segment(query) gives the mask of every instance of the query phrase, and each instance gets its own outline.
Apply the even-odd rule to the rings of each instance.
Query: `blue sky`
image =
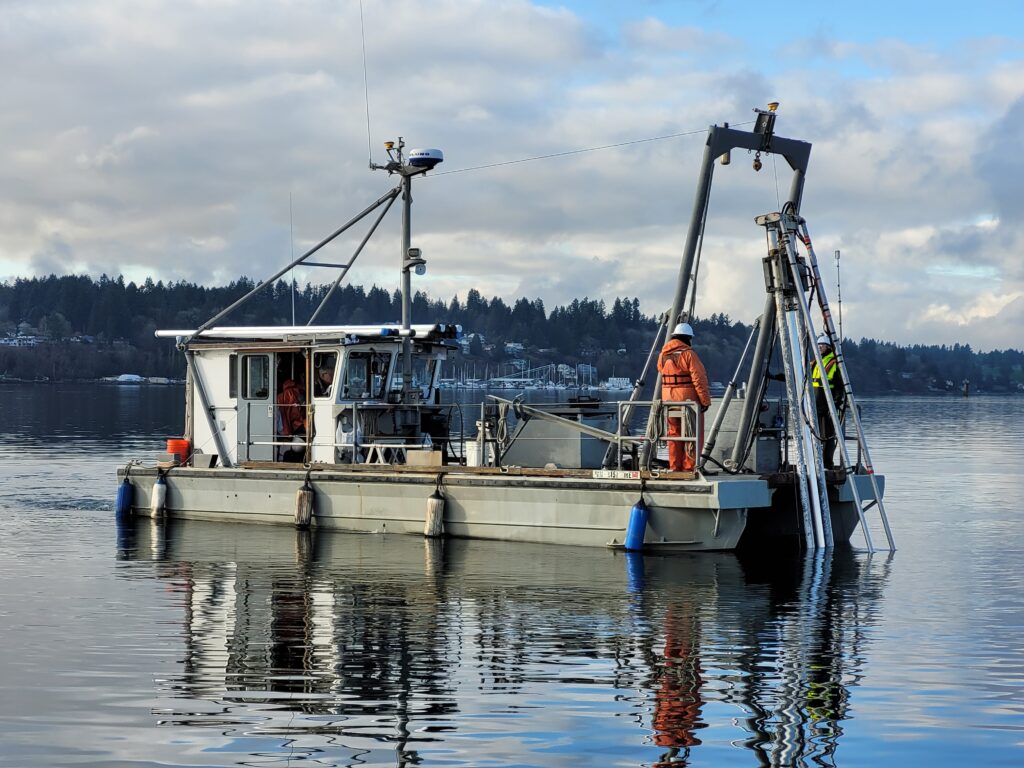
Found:
[[[630,2],[607,0],[571,0],[567,2],[544,2],[539,4],[555,9],[567,8],[614,38],[622,26],[647,15],[674,26],[691,26],[741,37],[753,44],[766,44],[772,48],[786,38],[797,39],[821,35],[862,43],[893,37],[907,42],[933,46],[957,44],[966,38],[1000,36],[1017,37],[1023,31],[1024,5],[1012,0],[983,0],[973,3],[945,0],[922,1],[918,0],[861,0],[851,3],[797,2],[773,4],[748,0],[634,0]]]
[[[984,349],[1022,345],[1024,318],[1024,2],[941,3],[563,2],[503,0],[363,0],[372,143],[378,161],[385,138],[445,149],[447,171],[679,133],[682,137],[438,177],[417,185],[414,239],[431,266],[415,287],[446,298],[475,287],[488,295],[541,297],[549,308],[577,297],[639,296],[644,311],[658,315],[672,299],[705,129],[712,123],[750,121],[753,108],[780,101],[778,132],[813,143],[804,206],[820,254],[843,251],[844,322],[849,333],[911,343],[967,342]],[[0,186],[0,279],[65,272],[223,284],[243,274],[263,278],[384,192],[390,180],[369,170],[359,0],[16,0],[0,3]],[[763,241],[752,218],[776,207],[785,174],[773,161],[757,174],[743,155],[718,173],[697,294],[699,313],[724,312],[744,322],[764,298],[759,266]],[[353,282],[394,287],[397,219],[386,223],[353,272]],[[335,246],[344,255],[363,237],[360,231]],[[299,281],[330,278],[300,270]]]

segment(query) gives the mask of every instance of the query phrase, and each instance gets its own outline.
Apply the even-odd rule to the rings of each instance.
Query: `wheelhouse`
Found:
[[[440,463],[441,457],[419,455],[446,450],[449,437],[449,407],[440,405],[439,387],[441,364],[452,351],[461,332],[457,325],[415,325],[404,335],[397,326],[267,327],[211,328],[197,335],[190,331],[159,331],[158,336],[191,338],[187,352],[191,358],[186,401],[186,435],[199,455],[216,455],[223,466],[254,462],[343,463],[428,461]],[[408,381],[402,372],[403,343],[408,336],[411,358]]]

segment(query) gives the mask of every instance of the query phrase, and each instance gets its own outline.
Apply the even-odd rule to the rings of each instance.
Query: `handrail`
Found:
[[[543,406],[531,405],[490,395],[490,408],[485,400],[481,402],[481,423],[484,434],[477,438],[480,442],[495,449],[494,460],[498,466],[501,462],[501,456],[511,443],[505,444],[506,431],[498,430],[499,434],[492,434],[489,426],[494,419],[506,420],[509,410],[521,419],[538,418],[608,443],[616,448],[618,469],[622,469],[622,457],[635,447],[650,446],[658,442],[680,442],[694,445],[694,450],[698,448],[700,436],[683,434],[676,436],[667,434],[667,420],[672,409],[685,409],[696,419],[699,404],[693,401],[637,400],[615,401],[597,401],[596,406],[614,410],[616,419],[615,432],[609,431],[546,411]],[[422,441],[410,440],[403,435],[364,434],[361,429],[360,406],[354,402],[346,405],[351,409],[351,441],[338,441],[337,436],[337,422],[330,437],[324,435],[322,441],[315,436],[299,441],[280,439],[276,432],[265,435],[272,440],[253,439],[265,436],[253,434],[251,419],[246,419],[245,445],[254,446],[329,446],[335,450],[342,449],[349,454],[345,463],[356,464],[367,463],[379,448],[404,451],[424,448]],[[635,409],[644,407],[655,409],[658,428],[654,440],[644,433],[630,431],[629,424]],[[531,439],[526,437],[512,437],[512,441]],[[280,405],[272,400],[270,406],[275,409]],[[244,405],[249,409],[257,403],[248,402]],[[558,403],[551,406],[564,407],[566,403]],[[497,412],[502,405],[504,414]],[[649,456],[653,457],[654,451],[648,451]]]
[[[616,446],[618,456],[617,467],[622,468],[623,446],[648,445],[659,441],[693,443],[695,452],[699,444],[700,435],[685,435],[673,436],[667,434],[667,413],[674,408],[683,408],[691,412],[696,422],[699,404],[694,401],[637,400],[623,401],[600,401],[599,405],[614,406],[617,420],[616,432],[611,432],[551,413],[535,405],[527,405],[519,401],[512,401],[490,394],[490,399],[501,405],[510,406],[517,416],[541,419],[607,442]],[[646,406],[656,411],[655,418],[659,428],[657,439],[653,441],[645,434],[631,434],[628,422],[632,417],[632,410],[639,406]],[[499,438],[488,436],[485,431],[481,442],[499,447]],[[485,430],[487,418],[484,412],[486,403],[481,402],[481,421]],[[653,457],[653,451],[648,451],[648,460]]]

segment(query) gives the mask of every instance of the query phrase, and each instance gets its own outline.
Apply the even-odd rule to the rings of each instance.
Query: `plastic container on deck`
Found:
[[[167,440],[167,453],[176,455],[179,464],[184,465],[188,460],[191,454],[191,449],[190,440],[177,438]]]

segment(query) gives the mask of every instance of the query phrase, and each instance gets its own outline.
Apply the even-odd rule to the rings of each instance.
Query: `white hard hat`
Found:
[[[688,323],[678,323],[675,327],[671,335],[674,336],[681,335],[693,337],[694,333],[692,326]]]
[[[832,345],[831,341],[827,335],[824,334],[817,336],[816,343],[820,345],[825,345],[831,347]]]

